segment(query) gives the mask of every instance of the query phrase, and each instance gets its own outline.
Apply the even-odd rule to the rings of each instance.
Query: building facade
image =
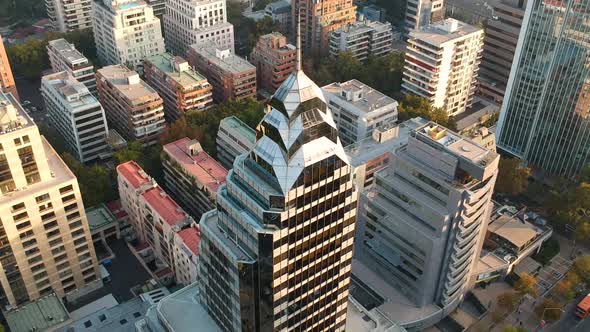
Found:
[[[144,59],[144,73],[145,81],[159,93],[163,100],[164,104],[164,112],[168,122],[172,122],[178,120],[184,113],[196,111],[202,111],[209,108],[213,105],[212,92],[212,87],[208,82],[206,78],[189,66],[188,62],[182,58],[177,56],[173,56],[169,53],[165,53]]]
[[[398,103],[393,99],[357,80],[355,79],[342,83],[332,83],[322,88],[335,122],[338,128],[338,134],[344,146],[355,143],[361,140],[372,136],[373,130],[381,126],[397,121],[398,111],[397,113]]]
[[[109,124],[128,141],[136,140],[145,145],[152,145],[157,143],[159,136],[165,128],[165,122],[163,106],[163,101],[156,91],[143,81],[136,72],[122,65],[114,65],[101,68],[97,72],[97,84],[100,103],[104,108]]]
[[[221,50],[214,44],[210,43],[206,45],[192,45],[187,53],[187,59],[189,63],[205,76],[213,88],[213,99],[217,104],[230,99],[243,99],[256,97],[256,68],[246,60],[234,54],[228,49]]]
[[[166,11],[164,17],[164,26],[166,38],[166,47],[175,55],[183,56],[191,45],[213,43],[221,49],[230,49],[233,54],[234,50],[234,36],[233,25],[227,21],[227,15],[226,0],[170,0],[166,2]]]
[[[526,0],[504,0],[493,5],[497,19],[488,20],[485,30],[484,50],[483,51],[478,80],[479,84],[479,94],[483,97],[499,104],[502,104],[512,65],[526,6]]]
[[[0,37],[0,92],[8,93],[12,94],[18,101],[18,93],[13,76],[11,68],[6,52],[1,34]]]
[[[123,64],[135,68],[140,65],[143,58],[148,57],[165,52],[164,41],[160,21],[154,14],[153,8],[141,0],[95,0],[93,4],[93,30],[98,58],[103,65]]]
[[[404,29],[406,34],[413,30],[427,27],[428,25],[436,23],[444,19],[445,12],[444,5],[444,0],[407,0],[406,6],[405,25]]]
[[[1,304],[14,307],[54,292],[60,297],[72,297],[103,286],[99,276],[98,265],[77,180],[55,151],[40,134],[36,125],[12,95],[0,93],[0,142],[2,149],[0,155],[1,193],[0,212],[2,216],[2,223],[0,229],[2,267],[0,271],[0,284],[3,290],[0,295]]]
[[[550,173],[568,177],[576,175],[590,160],[590,152],[588,148],[590,137],[588,131],[590,110],[587,106],[589,98],[590,72],[588,65],[590,57],[590,43],[580,36],[588,36],[590,32],[590,24],[587,23],[590,16],[581,2],[551,2],[535,0],[528,3],[517,47],[515,58],[502,107],[498,128],[498,147],[503,150],[525,160],[530,166]]]
[[[71,31],[88,29],[92,28],[92,0],[75,0],[71,1],[65,0],[46,0],[45,3],[47,14],[52,23],[54,30],[65,33]]]
[[[330,36],[329,50],[330,56],[335,57],[342,52],[350,52],[354,57],[360,61],[366,61],[370,56],[377,57],[385,56],[392,52],[393,48],[393,31],[390,22],[384,23],[376,21],[359,21],[352,24],[347,24],[332,32]]]
[[[498,171],[499,155],[431,121],[411,131],[405,143],[393,150],[390,166],[375,175],[375,187],[364,194],[359,220],[355,256],[362,264],[357,271],[354,267],[352,273],[364,283],[369,270],[379,276],[402,296],[397,299],[400,305],[407,308],[417,308],[418,313],[416,328],[426,328],[450,313],[460,304],[470,287],[470,281],[478,262],[492,208],[492,194]]]
[[[93,95],[97,96],[96,79],[93,64],[71,44],[64,39],[50,40],[47,46],[47,51],[51,66],[54,73],[65,71],[69,72],[75,79],[84,84]]]
[[[256,131],[253,129],[238,118],[234,116],[221,119],[216,139],[217,151],[217,158],[222,165],[228,170],[232,168],[235,159],[240,155],[248,153],[254,146],[256,141]]]
[[[219,188],[225,181],[227,174],[227,170],[213,158],[203,151],[199,142],[188,138],[184,138],[163,146],[162,161],[164,172],[165,186],[171,194],[186,210],[198,220],[202,214],[214,208],[216,195]]]
[[[301,38],[303,50],[307,53],[315,55],[327,55],[329,51],[329,41],[331,32],[334,31],[342,26],[356,21],[356,7],[353,3],[353,0],[324,0],[320,1],[314,0],[292,0],[291,4],[292,6],[292,26],[291,31],[296,31],[296,26],[299,18],[301,27]]]
[[[82,163],[98,162],[111,156],[110,148],[107,143],[108,127],[104,111],[100,103],[90,92],[85,85],[78,81],[67,71],[42,76],[41,91],[46,109],[51,125],[60,135],[67,145],[69,150],[75,158]]]
[[[197,270],[200,236],[200,230],[196,224],[190,226],[177,232],[174,239],[173,250],[175,264],[176,282],[185,285],[189,285],[198,280]]]
[[[286,0],[280,0],[269,3],[265,8],[265,16],[269,17],[278,24],[278,28],[281,33],[285,35],[289,35],[291,31],[292,19],[292,8],[290,2]]]
[[[257,70],[256,74],[258,87],[266,90],[273,94],[289,75],[295,70],[296,52],[295,46],[287,43],[287,38],[278,32],[274,32],[260,37],[250,57],[250,61],[256,66]]]
[[[403,76],[402,91],[420,96],[429,100],[433,106],[441,108],[450,116],[456,115],[461,113],[471,106],[476,87],[476,81],[483,44],[484,30],[450,18],[435,24],[410,32],[406,52],[406,58]]]

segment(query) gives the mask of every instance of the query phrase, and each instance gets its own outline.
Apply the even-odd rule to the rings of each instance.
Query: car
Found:
[[[25,106],[27,106],[31,104],[32,103],[28,100],[24,100],[26,101],[23,101],[22,105]]]

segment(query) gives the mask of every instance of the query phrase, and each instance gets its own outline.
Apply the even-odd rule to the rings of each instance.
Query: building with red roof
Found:
[[[166,189],[177,202],[197,220],[198,220],[203,213],[214,208],[215,204],[215,199],[218,188],[225,183],[228,171],[223,166],[204,151],[198,141],[184,138],[168,144],[163,147],[164,155],[163,162],[165,185]]]
[[[199,248],[200,239],[201,239],[199,226],[195,224],[190,227],[184,229],[176,233],[175,241],[174,256],[176,262],[176,270],[175,268],[177,282],[187,285],[191,284],[197,280],[197,268]]]

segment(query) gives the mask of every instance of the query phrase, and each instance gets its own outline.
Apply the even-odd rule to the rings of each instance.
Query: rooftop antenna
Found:
[[[301,43],[301,24],[300,20],[301,16],[301,9],[300,7],[298,12],[297,31],[297,42],[296,40],[297,46],[297,52],[296,67],[298,72],[303,70],[302,69],[302,64]]]

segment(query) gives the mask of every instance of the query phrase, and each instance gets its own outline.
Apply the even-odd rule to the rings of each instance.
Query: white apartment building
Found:
[[[12,95],[0,93],[0,248],[2,264],[0,271],[0,286],[4,289],[0,294],[0,303],[4,309],[7,305],[15,307],[54,292],[59,296],[72,300],[102,286],[97,261],[77,179],[56,152],[40,134],[36,125]]]
[[[49,41],[47,48],[49,60],[54,73],[65,71],[69,72],[75,79],[84,84],[93,95],[97,96],[96,79],[93,64],[80,52],[74,46],[63,38]]]
[[[190,45],[211,42],[215,43],[220,49],[230,49],[233,54],[234,48],[234,36],[233,25],[227,22],[227,17],[226,0],[168,0],[166,3],[166,11],[164,15],[164,27],[166,38],[166,46],[173,54],[183,56],[188,49]]]
[[[103,65],[124,64],[134,68],[140,64],[143,58],[163,53],[165,50],[160,21],[154,14],[153,8],[141,0],[98,0],[93,2],[93,21],[94,35],[98,57]]]
[[[55,30],[61,32],[67,32],[76,30],[80,30],[92,28],[92,0],[45,0],[47,14],[50,19]]]
[[[200,236],[200,228],[195,224],[193,224],[189,227],[178,231],[175,235],[173,246],[173,251],[175,266],[176,282],[185,285],[189,285],[197,281],[197,269],[199,248]]]
[[[445,14],[444,7],[444,0],[407,0],[405,24],[404,30],[406,34],[415,29],[426,27],[443,19]]]
[[[96,98],[90,92],[85,85],[79,82],[67,71],[55,73],[42,77],[41,90],[45,105],[52,127],[58,131],[63,139],[67,144],[70,151],[81,163],[95,162],[110,156],[110,149],[107,143],[108,126],[103,108]]]
[[[451,116],[461,113],[471,106],[476,87],[476,81],[483,45],[484,34],[483,29],[450,18],[435,24],[410,32],[406,52],[406,59],[403,76],[402,91],[420,96],[429,100],[434,107],[442,108]]]
[[[331,33],[330,38],[329,51],[331,56],[335,57],[342,52],[350,52],[354,57],[360,61],[366,61],[369,56],[381,57],[389,54],[393,49],[393,32],[391,24],[388,22],[384,23],[376,21],[357,21],[357,22],[345,25],[336,30]]]
[[[374,130],[381,126],[397,121],[398,111],[397,113],[398,102],[358,80],[354,79],[343,83],[333,83],[323,87],[323,92],[338,128],[338,134],[341,140],[343,146],[355,143],[366,138],[371,137]]]

